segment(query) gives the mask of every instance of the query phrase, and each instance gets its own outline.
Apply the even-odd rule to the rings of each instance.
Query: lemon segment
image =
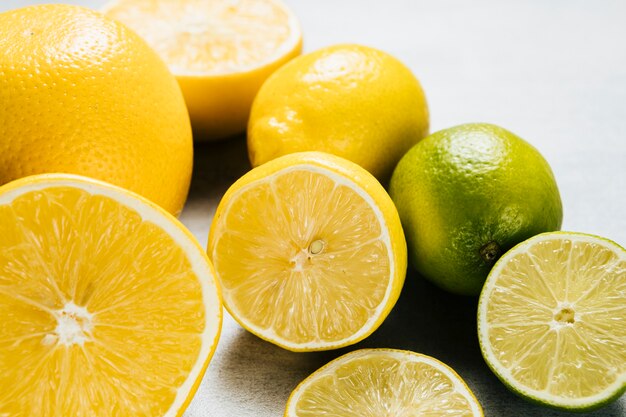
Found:
[[[441,417],[445,416],[476,417],[483,415],[481,406],[463,380],[448,366],[433,358],[412,352],[386,349],[364,349],[349,353],[331,362],[314,373],[302,382],[292,393],[287,404],[285,413],[285,417],[314,417],[325,415],[340,417],[417,416]]]
[[[291,350],[313,350],[328,349],[353,343],[365,337],[378,327],[397,299],[403,282],[406,266],[406,246],[395,208],[381,186],[363,169],[345,160],[320,153],[303,153],[288,156],[251,171],[231,187],[220,204],[211,229],[208,250],[223,288],[225,304],[234,317],[247,329],[265,339]],[[368,184],[365,189],[359,182]]]
[[[213,278],[212,267],[191,235],[174,219],[156,206],[122,189],[81,177],[65,175],[42,175],[17,181],[0,188],[0,370],[0,415],[59,416],[63,415],[124,416],[180,416],[199,384],[217,343],[221,325],[221,307],[219,290]]]
[[[568,409],[589,409],[597,407],[619,396],[626,386],[626,251],[613,242],[593,236],[576,233],[544,233],[521,243],[505,255],[496,265],[488,278],[480,299],[478,315],[478,326],[481,348],[486,361],[499,378],[513,390],[523,396],[554,407]]]
[[[197,140],[222,138],[244,131],[254,96],[267,77],[286,62],[300,53],[302,46],[302,38],[300,26],[294,14],[280,0],[243,0],[234,2],[229,0],[113,0],[102,8],[105,14],[128,25],[147,41],[161,56],[177,79],[185,97],[195,131]]]

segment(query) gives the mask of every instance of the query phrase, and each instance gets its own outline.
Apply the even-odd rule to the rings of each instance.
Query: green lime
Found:
[[[489,124],[466,124],[437,132],[424,139],[409,150],[395,168],[390,185],[390,194],[398,209],[405,232],[413,265],[422,275],[444,289],[459,294],[478,295],[488,273],[500,256],[519,242],[542,232],[559,230],[562,222],[562,206],[559,193],[551,168],[539,152],[527,142],[505,129]]]
[[[574,411],[584,411],[598,408],[620,397],[626,389],[626,250],[615,243],[600,237],[578,233],[564,232],[543,233],[524,241],[503,255],[490,272],[480,296],[478,311],[478,338],[485,361],[502,382],[514,392],[531,401],[556,408]]]

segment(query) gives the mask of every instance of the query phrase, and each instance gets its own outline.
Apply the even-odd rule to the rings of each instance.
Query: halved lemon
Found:
[[[406,244],[397,212],[390,198],[374,177],[358,165],[341,158],[318,152],[292,154],[278,158],[252,170],[232,185],[219,204],[210,232],[208,250],[223,288],[225,306],[242,326],[262,338],[290,350],[301,351],[332,349],[358,342],[366,337],[379,327],[398,299],[406,274]]]
[[[514,247],[498,261],[489,275],[480,297],[478,312],[478,335],[483,356],[492,370],[511,390],[530,400],[561,409],[584,410],[596,408],[620,396],[626,388],[626,250],[611,241],[591,235],[566,232],[542,233]]]
[[[385,349],[365,349],[355,351],[340,357],[321,368],[304,380],[292,393],[286,406],[285,417],[317,417],[322,416],[345,417],[418,416],[441,417],[453,416],[458,417],[483,417],[482,408],[471,391],[457,373],[445,364],[432,357],[408,351]]]
[[[78,176],[54,174],[28,177],[0,187],[0,370],[0,416],[178,416],[182,414],[198,386],[218,341],[222,315],[219,291],[210,262],[194,238],[176,219],[154,204],[130,192],[105,183]]]
[[[245,131],[253,99],[261,85],[269,75],[292,58],[300,54],[302,47],[302,36],[300,26],[294,14],[279,0],[113,0],[102,9],[105,14],[126,24],[141,36],[159,53],[179,82],[189,110],[196,139],[218,139]]]

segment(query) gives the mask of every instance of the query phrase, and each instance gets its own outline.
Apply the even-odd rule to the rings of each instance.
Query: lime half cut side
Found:
[[[626,250],[615,243],[597,236],[565,232],[552,232],[538,235],[515,246],[498,261],[489,275],[481,294],[478,309],[478,334],[482,353],[487,363],[500,380],[516,393],[532,401],[557,408],[578,411],[598,408],[618,398],[626,388]]]

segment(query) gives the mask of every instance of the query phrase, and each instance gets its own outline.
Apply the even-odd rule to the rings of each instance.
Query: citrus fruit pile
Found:
[[[429,133],[429,110],[422,87],[409,68],[384,51],[356,44],[333,45],[301,56],[302,36],[296,16],[278,0],[113,0],[100,12],[69,5],[34,6],[0,13],[0,235],[0,416],[181,416],[192,399],[219,341],[223,305],[241,326],[270,343],[298,353],[348,347],[372,335],[389,316],[402,291],[408,262],[423,277],[451,293],[478,297],[478,343],[487,366],[512,391],[533,402],[560,409],[579,411],[597,408],[619,397],[626,388],[626,251],[615,242],[583,233],[559,232],[563,216],[561,199],[551,167],[535,147],[511,132],[495,125],[473,123]],[[382,348],[352,351],[327,364],[300,383],[286,401],[286,417],[483,416],[483,408],[459,374],[437,359],[415,352]],[[247,130],[248,156],[253,168],[228,188],[213,217],[206,252],[176,217],[185,203],[192,173],[193,141],[222,139]]]

